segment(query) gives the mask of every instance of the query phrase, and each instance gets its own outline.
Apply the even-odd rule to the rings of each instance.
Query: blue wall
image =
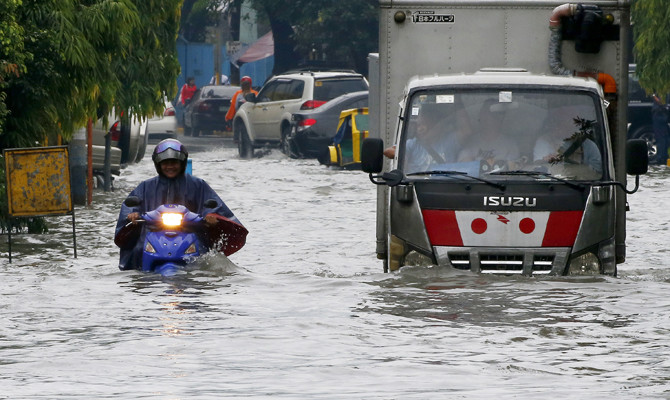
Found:
[[[208,84],[214,73],[214,45],[206,43],[201,43],[187,42],[183,40],[178,40],[177,45],[178,58],[181,66],[181,73],[177,79],[177,89],[181,88],[189,76],[194,77],[198,88]],[[272,73],[272,69],[274,65],[274,55],[252,63],[242,64],[240,72],[240,76],[249,75],[252,79],[254,87],[260,87]],[[226,75],[230,76],[231,65],[225,49],[222,49],[222,72]]]

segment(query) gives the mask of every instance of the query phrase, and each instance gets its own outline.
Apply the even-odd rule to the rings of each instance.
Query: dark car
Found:
[[[629,66],[629,80],[628,117],[628,139],[646,139],[648,146],[650,159],[655,158],[658,150],[656,144],[652,123],[652,115],[651,111],[653,103],[652,96],[648,95],[640,85],[637,77],[635,73],[635,63]],[[670,95],[666,100],[666,108],[670,100]]]
[[[185,108],[184,113],[184,130],[186,136],[198,136],[202,133],[206,134],[210,134],[214,131],[223,131],[230,130],[225,121],[225,116],[230,106],[232,97],[236,91],[240,90],[240,87],[234,86],[210,85],[212,86],[205,86],[197,90],[192,98]]]
[[[294,112],[292,116],[290,137],[286,142],[291,153],[284,151],[293,157],[317,158],[326,153],[336,133],[341,112],[350,109],[368,107],[368,91],[359,91],[344,94],[329,101],[315,109]]]

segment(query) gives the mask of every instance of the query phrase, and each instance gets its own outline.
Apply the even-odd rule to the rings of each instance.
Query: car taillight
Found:
[[[302,127],[307,128],[305,127],[310,127],[316,124],[317,121],[315,119],[311,118],[306,118],[308,119],[305,119],[298,121],[298,127]]]
[[[112,126],[110,129],[110,136],[112,141],[116,141],[118,142],[121,138],[121,129],[120,121],[116,121]]]
[[[208,103],[203,103],[205,102],[198,104],[198,111],[203,112],[205,112],[210,111],[211,107]]]
[[[170,107],[165,109],[163,116],[175,116],[175,111],[173,107]]]
[[[308,100],[302,104],[300,109],[303,110],[308,110],[317,108],[322,105],[326,103],[325,101],[315,100]]]

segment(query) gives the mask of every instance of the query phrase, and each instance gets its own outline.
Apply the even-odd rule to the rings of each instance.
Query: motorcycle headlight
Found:
[[[570,262],[568,273],[570,275],[599,275],[601,270],[600,266],[601,267],[599,259],[596,254],[591,252],[587,252],[579,256],[572,258]]]
[[[192,243],[187,249],[185,252],[185,254],[192,254],[196,252],[196,248],[195,243]]]
[[[153,246],[152,246],[150,242],[147,241],[145,246],[144,250],[149,253],[156,253],[156,251]]]
[[[162,221],[164,226],[172,227],[179,226],[180,226],[183,218],[183,214],[177,213],[162,213],[161,216]]]

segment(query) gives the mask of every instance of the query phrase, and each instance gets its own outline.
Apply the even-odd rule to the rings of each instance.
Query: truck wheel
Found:
[[[244,125],[241,125],[239,129],[238,151],[240,158],[249,159],[253,157],[253,147],[250,139]]]
[[[658,148],[656,144],[655,136],[653,130],[653,128],[649,127],[643,127],[634,132],[631,138],[636,139],[643,139],[647,142],[649,159],[652,160],[656,158],[658,152]]]

